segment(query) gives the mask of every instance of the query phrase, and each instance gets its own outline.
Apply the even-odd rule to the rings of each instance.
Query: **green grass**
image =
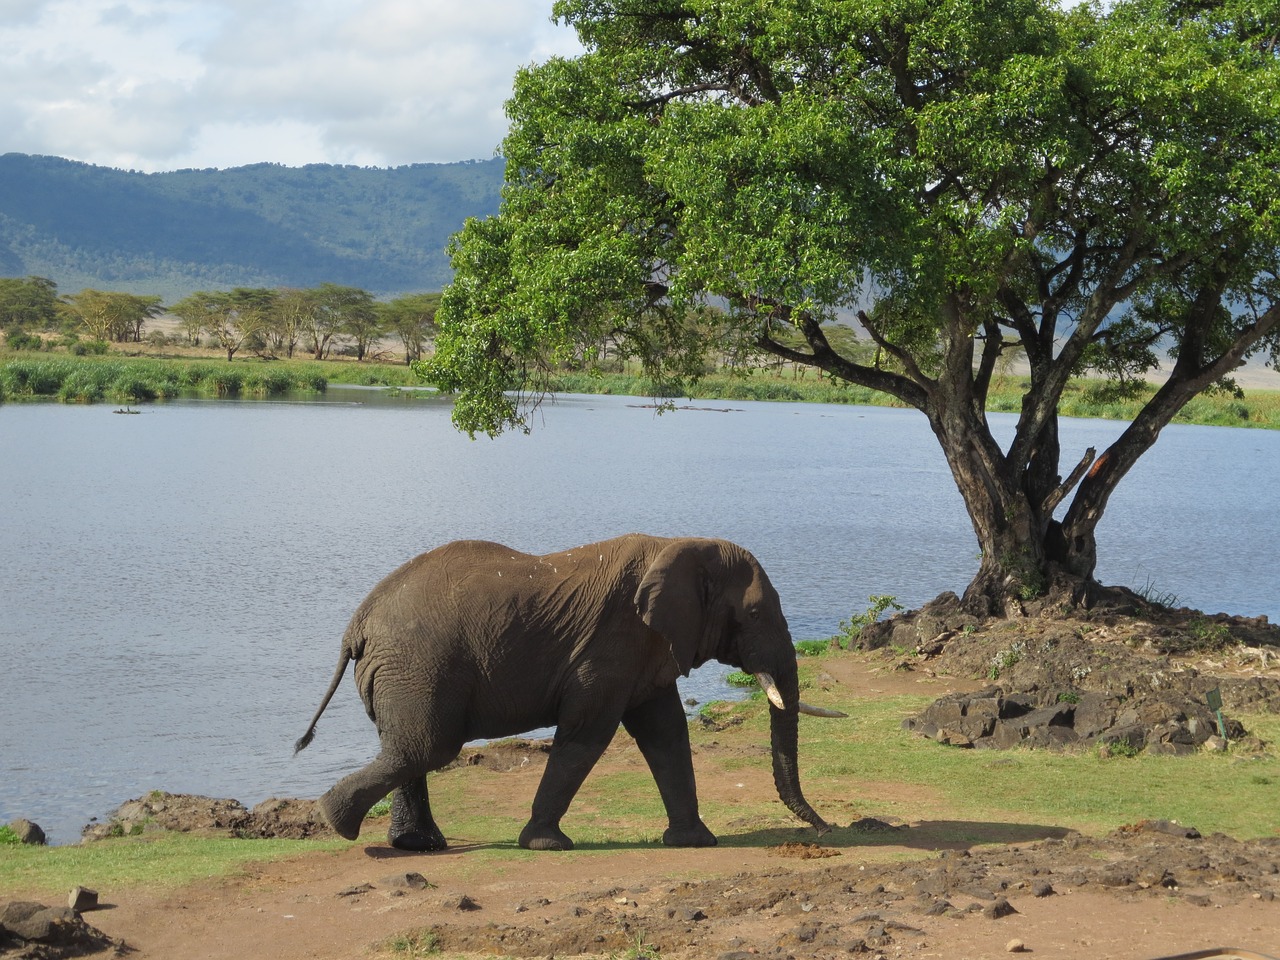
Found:
[[[791,372],[757,371],[741,375],[709,374],[688,388],[687,395],[673,400],[732,400],[795,401],[900,407],[904,404],[882,393],[825,378],[793,376]],[[1173,422],[1280,429],[1280,391],[1249,390],[1242,399],[1221,393],[1197,396],[1175,417]],[[1100,381],[1076,379],[1067,386],[1059,410],[1066,417],[1131,420],[1157,388],[1147,384],[1132,401],[1111,401],[1100,396]],[[653,385],[645,377],[621,373],[599,374],[563,374],[554,379],[553,391],[568,393],[607,394],[654,397]],[[1011,377],[994,383],[988,398],[988,411],[1019,413],[1028,381]]]
[[[242,397],[271,397],[293,392],[323,392],[329,383],[396,386],[420,385],[411,370],[405,366],[341,362],[181,359],[147,357],[14,354],[0,360],[0,400],[58,400],[71,403],[139,403],[185,396]]]
[[[17,892],[45,892],[63,895],[76,884],[106,891],[138,886],[170,888],[203,878],[236,874],[247,863],[280,859],[306,852],[340,849],[348,845],[345,841],[248,840],[204,837],[188,834],[170,833],[146,837],[113,839],[78,845],[49,847],[7,845],[0,849],[0,897]]]
[[[170,358],[108,354],[104,356],[11,351],[0,356],[0,400],[44,399],[86,403],[99,402],[137,403],[184,395],[269,397],[292,391],[323,391],[327,384],[403,387],[423,386],[409,365],[300,359],[267,361],[252,357],[233,360]],[[788,401],[902,407],[902,403],[882,393],[815,375],[797,376],[791,371],[758,370],[741,374],[711,373],[688,387],[687,395],[673,400],[723,400]],[[1242,399],[1225,394],[1202,395],[1193,400],[1174,418],[1175,422],[1280,429],[1280,391],[1250,390]],[[1149,384],[1132,401],[1107,400],[1098,381],[1078,379],[1068,385],[1059,408],[1062,416],[1130,420],[1157,389]],[[651,381],[632,373],[564,373],[552,381],[553,392],[654,397]],[[1024,378],[1006,377],[993,384],[986,407],[992,411],[1019,412],[1027,383]]]

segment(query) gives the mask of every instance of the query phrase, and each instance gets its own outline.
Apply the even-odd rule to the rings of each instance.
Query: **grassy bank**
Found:
[[[1226,755],[1100,757],[1097,752],[1059,753],[1039,750],[977,751],[947,747],[902,730],[901,722],[931,701],[924,696],[840,697],[838,687],[820,694],[822,704],[846,710],[848,719],[801,721],[802,772],[809,801],[833,824],[846,825],[861,817],[896,818],[914,824],[912,846],[922,856],[939,844],[1014,842],[1044,835],[1046,828],[1075,829],[1095,837],[1147,818],[1179,820],[1207,834],[1220,831],[1241,839],[1274,835],[1280,827],[1274,802],[1280,759],[1273,754],[1260,759]],[[236,874],[245,863],[345,848],[345,841],[242,840],[159,834],[56,848],[0,846],[0,896],[64,891],[77,884],[113,890],[131,886],[176,886],[201,877]],[[767,704],[758,696],[738,704],[711,707],[722,724],[715,730],[694,722],[691,731],[705,819],[726,846],[765,847],[796,839],[796,823],[776,800],[770,768]],[[544,855],[518,849],[514,840],[525,820],[537,778],[465,764],[432,775],[432,803],[449,837],[466,839],[468,868],[488,871],[493,863]],[[565,822],[581,857],[659,841],[666,821],[655,785],[630,739],[619,735],[611,751],[621,751],[621,762],[604,764],[587,779]],[[855,850],[864,859],[876,859],[876,846],[903,843],[901,835],[858,832],[844,826],[821,838],[825,846]],[[1280,716],[1241,717],[1247,727],[1269,742],[1280,740]],[[383,843],[384,821],[366,821],[363,843]],[[801,671],[811,677],[823,669],[824,657],[805,660]]]
[[[712,374],[702,379],[688,391],[689,399],[789,401],[900,407],[904,405],[882,393],[832,380],[759,371],[745,375]],[[1175,417],[1173,422],[1280,429],[1280,391],[1249,390],[1242,399],[1225,394],[1203,395],[1194,399]],[[1068,417],[1131,420],[1157,389],[1150,384],[1133,399],[1119,401],[1106,398],[1100,381],[1073,380],[1065,391],[1059,413]],[[653,385],[643,377],[628,374],[561,375],[553,382],[556,392],[654,397]],[[1023,378],[1009,377],[992,385],[987,407],[992,412],[1018,413],[1028,384]]]
[[[12,353],[0,356],[0,400],[50,400],[80,403],[138,403],[184,396],[229,397],[270,397],[292,392],[320,392],[332,383],[396,387],[422,386],[406,365],[341,361],[184,358],[143,356]],[[761,370],[742,374],[711,373],[689,388],[687,396],[675,399],[804,402],[881,406],[903,406],[883,393],[825,378]],[[1198,396],[1175,417],[1175,422],[1280,429],[1280,391],[1251,390],[1242,398],[1221,394]],[[1133,399],[1121,401],[1106,399],[1100,381],[1076,380],[1066,389],[1059,412],[1068,417],[1130,420],[1157,389],[1150,385]],[[631,373],[593,374],[562,374],[553,381],[553,392],[655,397],[653,386],[645,377]],[[1006,377],[994,384],[987,404],[990,411],[1017,413],[1028,385],[1021,377]]]
[[[231,361],[211,359],[168,359],[144,357],[17,354],[0,360],[0,400],[56,400],[73,403],[138,403],[184,396],[228,397],[271,397],[293,392],[323,392],[330,383],[400,386],[418,383],[406,366],[312,361]]]

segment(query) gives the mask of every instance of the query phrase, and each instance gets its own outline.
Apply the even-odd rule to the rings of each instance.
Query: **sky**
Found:
[[[148,172],[272,162],[292,166],[327,163],[382,167],[492,158],[507,128],[503,107],[518,67],[581,50],[571,29],[551,22],[551,0],[0,0],[0,151],[57,156],[103,166]]]

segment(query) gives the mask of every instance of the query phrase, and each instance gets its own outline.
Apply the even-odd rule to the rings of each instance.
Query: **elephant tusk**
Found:
[[[780,710],[786,709],[784,700],[771,675],[765,672],[759,672],[754,675],[757,681],[766,694],[769,700],[773,706]]]
[[[786,709],[784,700],[771,675],[765,672],[760,672],[755,674],[757,681],[766,694],[770,702],[778,709],[782,710]],[[837,710],[813,706],[800,700],[798,704],[798,711],[808,715],[827,718],[847,718],[847,714]]]
[[[832,718],[847,718],[848,714],[837,710],[814,706],[801,701],[798,706],[798,712],[817,717]]]

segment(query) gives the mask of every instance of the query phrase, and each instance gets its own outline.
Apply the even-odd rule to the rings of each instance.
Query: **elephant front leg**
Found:
[[[654,777],[668,815],[669,825],[663,836],[663,843],[669,846],[700,847],[717,845],[716,838],[700,819],[688,729],[688,720],[680,702],[678,690],[673,686],[669,691],[630,710],[622,718],[623,725],[637,743]]]
[[[388,842],[395,848],[412,851],[439,851],[447,849],[447,841],[432,816],[425,776],[414,778],[394,792],[391,813],[391,822],[388,834]]]
[[[573,850],[573,841],[560,830],[559,823],[584,780],[607,747],[617,729],[617,719],[613,718],[606,722],[595,721],[586,726],[559,724],[546,767],[534,800],[530,819],[520,834],[519,846],[531,850]]]

